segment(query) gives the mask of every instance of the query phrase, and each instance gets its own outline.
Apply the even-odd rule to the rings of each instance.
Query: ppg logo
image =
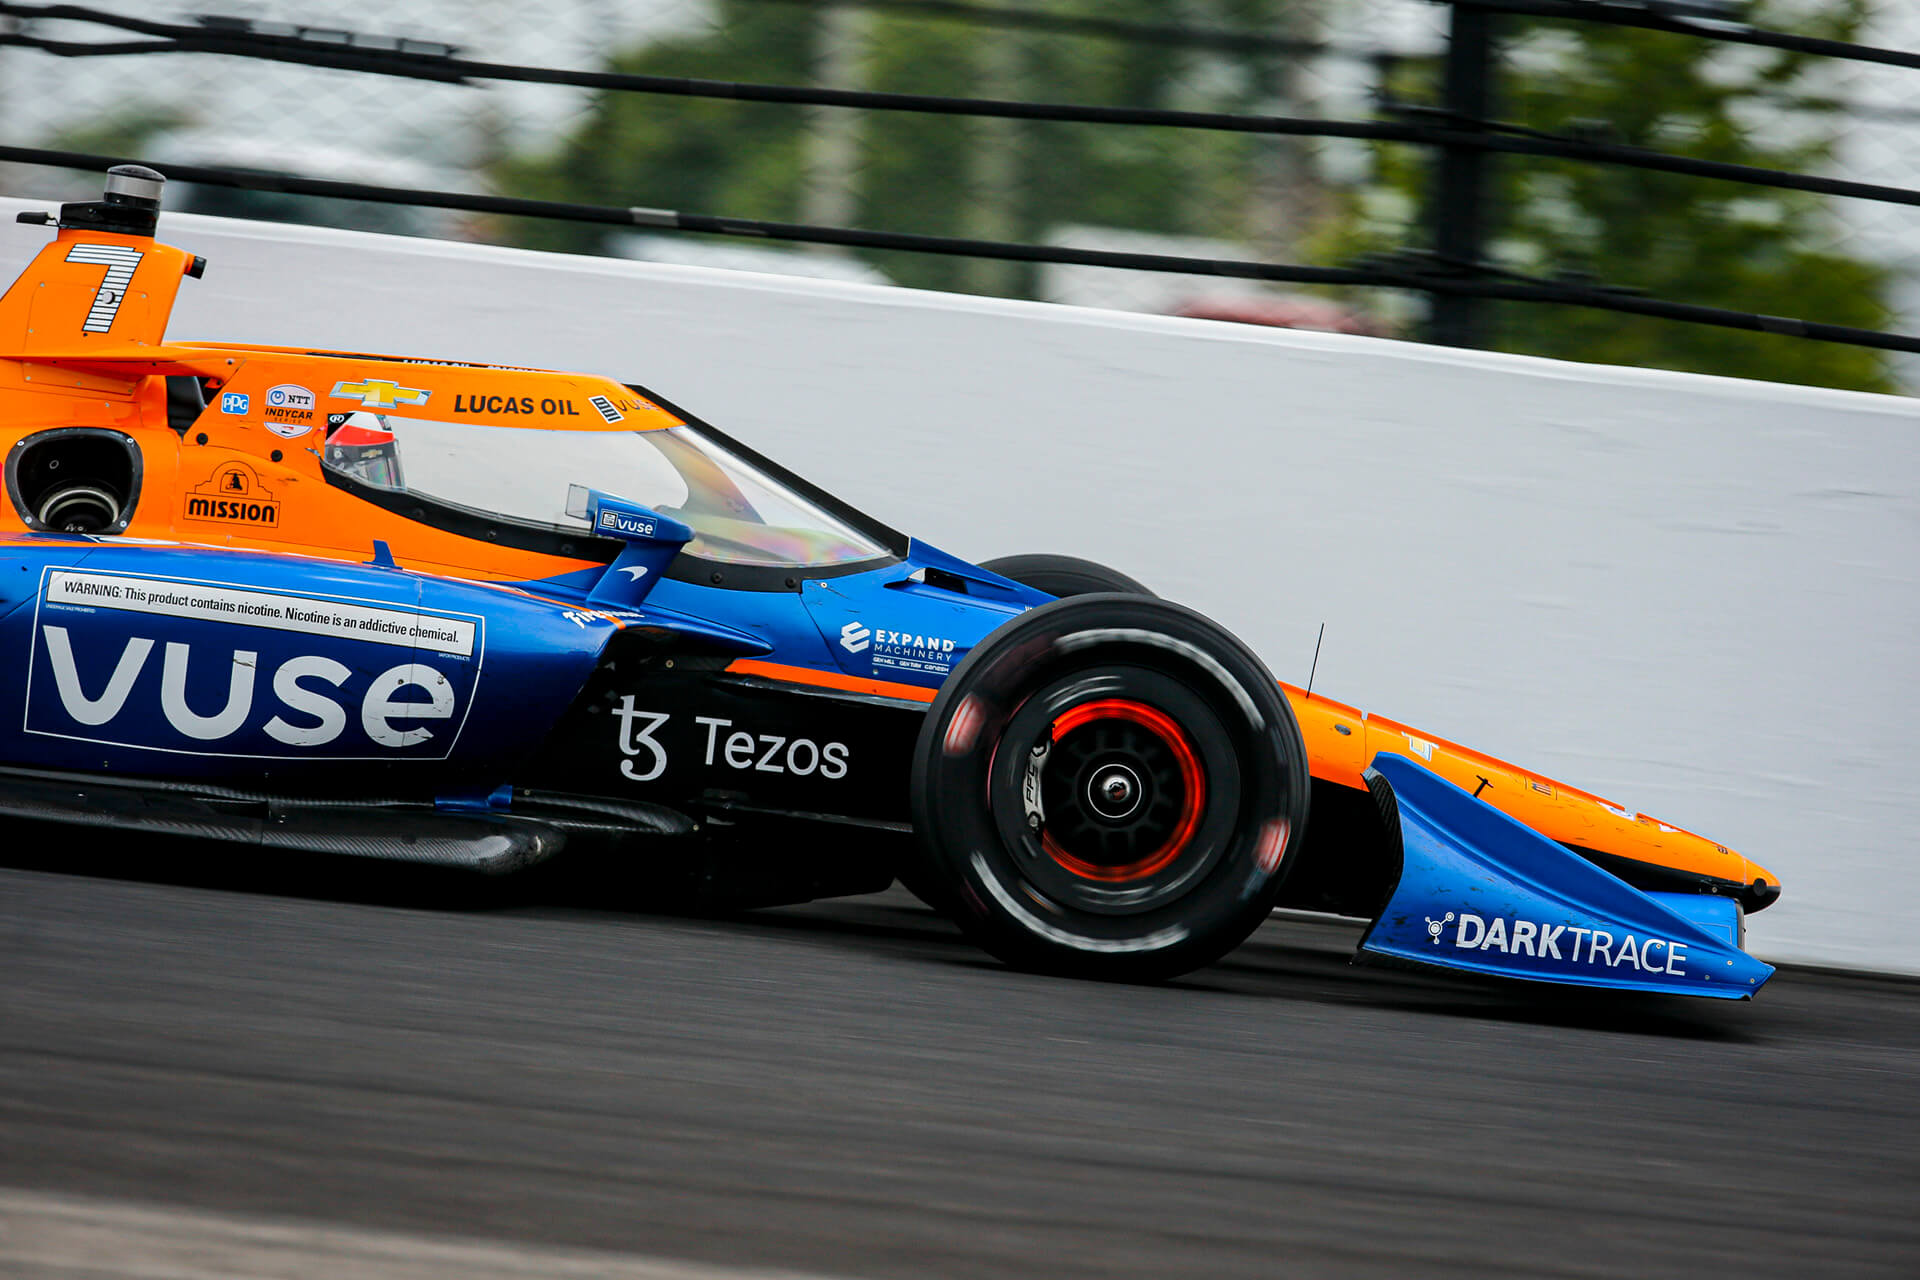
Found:
[[[222,394],[221,401],[221,410],[224,414],[243,415],[249,411],[250,399],[248,395],[244,393],[227,392]]]

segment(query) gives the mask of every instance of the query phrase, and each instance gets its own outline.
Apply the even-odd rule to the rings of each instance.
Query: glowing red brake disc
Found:
[[[1071,732],[1101,720],[1120,720],[1142,726],[1163,742],[1174,757],[1182,786],[1183,802],[1171,834],[1161,846],[1138,860],[1119,866],[1104,865],[1081,859],[1061,846],[1049,831],[1042,836],[1042,847],[1060,866],[1084,878],[1117,884],[1147,878],[1169,866],[1185,850],[1199,824],[1206,798],[1205,779],[1196,755],[1177,723],[1162,711],[1130,699],[1101,699],[1073,707],[1053,721],[1049,735],[1055,743]]]

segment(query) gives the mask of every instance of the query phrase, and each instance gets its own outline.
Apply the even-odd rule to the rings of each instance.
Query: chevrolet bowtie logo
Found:
[[[331,393],[332,397],[359,400],[369,409],[390,408],[403,404],[412,405],[426,405],[431,394],[429,390],[405,387],[391,381],[371,378],[353,384],[345,381],[336,382]]]

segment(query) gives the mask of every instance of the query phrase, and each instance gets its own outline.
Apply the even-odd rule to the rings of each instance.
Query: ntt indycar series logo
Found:
[[[297,595],[224,584],[55,568],[46,572],[35,613],[23,729],[32,734],[165,752],[293,759],[443,759],[453,750],[471,707],[484,652],[483,622],[475,615],[436,614],[379,601]]]
[[[1440,919],[1426,918],[1426,931],[1433,945],[1440,945],[1449,926],[1453,927],[1453,948],[1489,951],[1612,969],[1627,968],[1654,974],[1685,977],[1688,945],[1655,936],[1617,935],[1607,930],[1500,917],[1489,920],[1473,913],[1449,914]]]
[[[294,439],[306,434],[315,423],[316,398],[311,390],[301,385],[287,383],[271,387],[265,394],[262,418],[267,430],[281,438]]]

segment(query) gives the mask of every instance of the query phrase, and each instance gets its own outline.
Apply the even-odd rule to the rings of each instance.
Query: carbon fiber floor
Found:
[[[1920,986],[1786,973],[1753,1005],[1655,1002],[1472,986],[1346,964],[1317,930],[1275,922],[1227,962],[1174,987],[1143,989],[1044,980],[1001,970],[902,894],[717,920],[669,919],[595,909],[592,889],[549,884],[544,902],[447,905],[449,882],[420,873],[301,862],[266,877],[198,864],[144,880],[142,850],[74,855],[13,849],[0,882],[0,1186],[393,1231],[854,1276],[1912,1276],[1920,1266]]]

